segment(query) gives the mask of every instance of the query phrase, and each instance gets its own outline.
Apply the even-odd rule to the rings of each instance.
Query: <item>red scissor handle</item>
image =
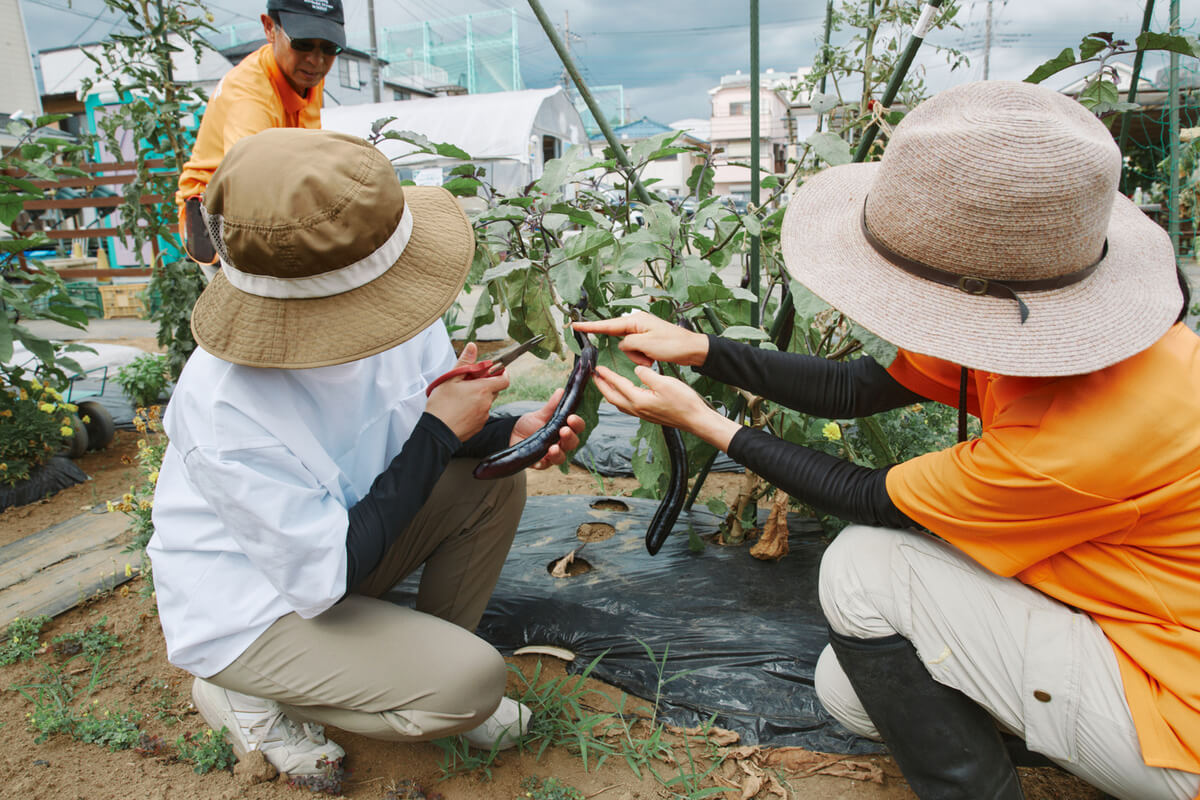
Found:
[[[491,359],[472,364],[459,366],[437,377],[425,390],[427,397],[438,386],[448,380],[461,376],[465,380],[472,380],[483,377],[498,375],[503,372],[503,365],[496,373],[489,373],[494,363]]]

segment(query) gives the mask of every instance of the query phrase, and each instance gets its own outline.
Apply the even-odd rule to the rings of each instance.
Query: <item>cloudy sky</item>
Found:
[[[542,0],[545,10],[560,28],[569,20],[573,52],[590,86],[623,85],[631,117],[648,116],[663,122],[709,115],[708,91],[725,74],[749,68],[748,2],[707,0]],[[1132,41],[1141,23],[1145,0],[993,0],[993,38],[989,77],[1019,80],[1067,46],[1076,46],[1084,33],[1108,29]],[[551,86],[559,80],[562,67],[527,3],[501,0],[375,0],[376,26],[381,29],[462,14],[474,14],[516,7],[522,73],[527,87]],[[788,72],[811,64],[821,39],[825,3],[820,0],[760,0],[760,66]],[[118,27],[118,20],[104,9],[102,0],[20,0],[33,51],[97,41]],[[983,39],[987,0],[963,0],[958,19],[964,29],[932,32],[926,42],[961,48],[971,57],[971,66],[953,72],[927,49],[917,61],[933,90],[983,78]],[[206,3],[218,26],[253,23],[257,18],[253,0],[216,0]],[[368,40],[367,0],[344,0],[350,44],[366,50]],[[1183,2],[1183,32],[1200,34],[1200,3]],[[1152,30],[1165,31],[1168,25],[1168,0],[1158,0]],[[1163,57],[1149,56],[1143,74],[1152,79],[1166,63]],[[1049,80],[1056,88],[1070,81],[1071,72]]]

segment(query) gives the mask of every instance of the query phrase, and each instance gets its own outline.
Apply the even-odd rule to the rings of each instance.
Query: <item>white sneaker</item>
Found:
[[[276,702],[229,691],[196,677],[193,683],[192,694],[194,705],[214,732],[225,726],[233,752],[241,759],[250,751],[259,750],[278,771],[294,775],[322,774],[324,771],[318,762],[334,763],[346,755],[341,747],[325,738],[322,726],[307,723],[297,724],[287,717]]]
[[[506,750],[516,745],[528,729],[532,713],[530,709],[517,701],[507,697],[503,697],[498,708],[484,723],[462,734],[469,744],[477,749],[494,750]]]

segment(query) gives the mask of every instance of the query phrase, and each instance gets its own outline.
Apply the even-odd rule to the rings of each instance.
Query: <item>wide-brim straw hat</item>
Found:
[[[238,141],[226,153],[205,193],[205,214],[222,266],[193,307],[191,326],[198,345],[225,361],[248,366],[293,369],[335,365],[368,357],[398,345],[431,325],[456,301],[472,263],[475,243],[471,226],[455,198],[441,187],[402,187],[389,160],[366,140],[326,130],[270,129]]]
[[[896,127],[880,162],[832,167],[807,180],[791,198],[782,229],[783,257],[791,275],[836,309],[897,347],[989,372],[1019,376],[1056,376],[1086,373],[1112,365],[1149,347],[1175,323],[1183,303],[1172,244],[1166,232],[1117,191],[1122,158],[1108,128],[1074,99],[1026,82],[976,82],[947,90],[920,104]]]

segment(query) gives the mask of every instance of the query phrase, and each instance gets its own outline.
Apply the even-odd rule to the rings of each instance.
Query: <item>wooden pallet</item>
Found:
[[[126,574],[126,564],[131,564],[131,572],[136,575],[139,559],[133,554],[123,552],[124,543],[118,543],[129,528],[129,519],[124,514],[104,512],[83,514],[0,548],[0,636],[13,619],[43,615],[56,616],[106,591],[110,591],[130,579]]]

